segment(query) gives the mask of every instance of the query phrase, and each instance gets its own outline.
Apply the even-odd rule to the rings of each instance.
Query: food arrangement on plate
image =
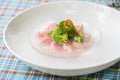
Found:
[[[66,20],[61,21],[57,24],[58,23],[53,23],[49,24],[47,28],[43,31],[41,32],[37,32],[36,37],[39,47],[39,51],[40,51],[46,54],[56,56],[66,57],[77,56],[86,48],[90,45],[91,38],[89,33],[84,32],[84,28],[83,24],[75,25],[73,23],[70,19],[66,19]]]
[[[38,6],[28,10],[14,17],[6,26],[3,37],[6,45],[9,50],[17,57],[32,67],[41,71],[52,74],[56,75],[69,76],[81,75],[88,74],[102,70],[114,64],[119,61],[120,57],[120,46],[119,41],[120,43],[120,38],[118,37],[120,33],[119,28],[120,15],[118,11],[109,7],[104,6],[100,6],[100,5],[87,2],[72,2],[72,6],[70,2],[54,2],[56,3],[43,4],[45,5]],[[72,58],[74,57],[72,56],[78,56],[76,57]],[[51,57],[54,56],[56,57]],[[65,58],[68,57],[70,58]]]

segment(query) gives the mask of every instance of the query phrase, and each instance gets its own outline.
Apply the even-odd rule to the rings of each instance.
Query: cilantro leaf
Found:
[[[77,28],[75,28],[71,20],[71,22],[68,21],[67,23],[67,20],[65,24],[65,21],[62,21],[58,24],[57,24],[54,30],[49,32],[48,35],[51,39],[52,37],[52,41],[53,39],[56,43],[61,44],[63,44],[67,42],[68,40],[73,41],[75,41],[79,43],[83,41],[84,37],[84,33],[82,32],[78,33],[79,35],[76,34]]]
[[[52,39],[53,37],[53,40],[59,44],[63,44],[67,42],[67,35],[65,34],[59,35],[54,33]]]

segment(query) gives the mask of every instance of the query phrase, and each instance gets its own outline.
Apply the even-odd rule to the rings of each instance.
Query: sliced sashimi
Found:
[[[59,24],[53,23],[52,23],[49,25],[48,26],[43,32],[38,32],[36,37],[37,37],[38,40],[37,40],[39,44],[38,44],[45,54],[63,57],[70,57],[74,56],[79,55],[79,53],[89,46],[91,42],[91,37],[89,33],[85,33],[84,31],[84,27],[83,24],[80,24],[76,26],[69,20],[66,20],[66,23],[65,21],[61,21]]]

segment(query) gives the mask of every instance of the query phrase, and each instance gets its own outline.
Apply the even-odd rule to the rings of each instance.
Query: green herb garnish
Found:
[[[58,24],[56,26],[54,30],[49,32],[48,35],[51,39],[55,41],[56,43],[61,44],[67,43],[68,41],[72,41],[70,42],[75,41],[79,43],[82,42],[84,37],[84,33],[82,32],[78,33],[80,32],[77,32],[77,30],[74,26],[71,20],[69,19],[62,21]]]

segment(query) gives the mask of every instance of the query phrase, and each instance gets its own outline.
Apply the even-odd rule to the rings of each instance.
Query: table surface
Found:
[[[87,75],[81,76],[66,77],[58,76],[53,75],[41,72],[30,67],[25,64],[13,55],[6,47],[3,42],[3,36],[2,38],[4,26],[8,23],[11,18],[17,14],[22,12],[23,11],[27,9],[41,4],[42,3],[44,3],[40,1],[42,0],[0,0],[0,80],[120,80],[120,62],[119,62],[112,66],[106,69],[99,72]],[[94,2],[96,3],[106,5],[104,1],[100,0],[81,0],[84,1]],[[55,0],[47,0],[49,1],[47,2],[55,1]],[[57,2],[62,0],[57,0],[56,0]],[[80,0],[74,0],[77,1],[82,1]],[[70,0],[66,0],[67,2],[68,1]],[[66,1],[65,0],[64,0],[61,1]]]

